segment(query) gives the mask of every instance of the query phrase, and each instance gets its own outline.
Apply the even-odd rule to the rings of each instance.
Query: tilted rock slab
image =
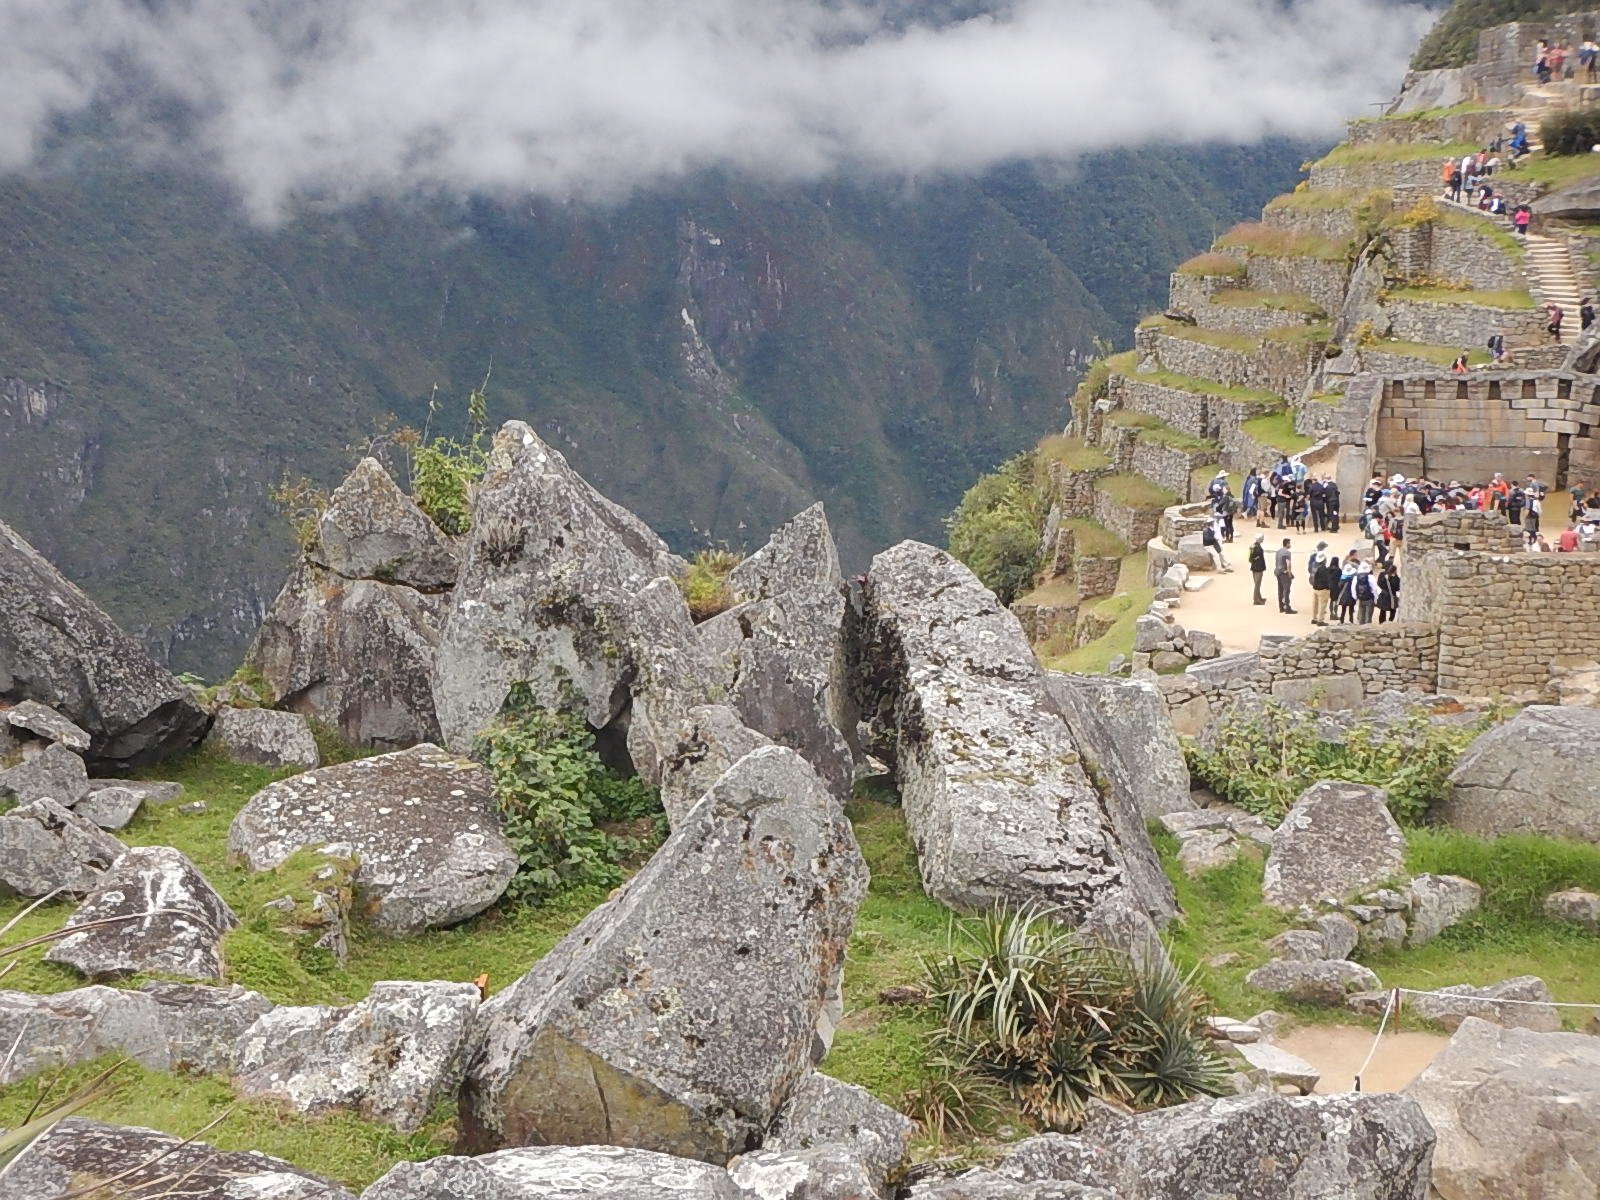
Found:
[[[7,890],[26,897],[42,897],[58,889],[70,894],[83,895],[94,889],[111,866],[127,849],[120,841],[89,820],[53,800],[44,798],[0,814],[0,891]]]
[[[88,1062],[111,1052],[134,1060],[155,1071],[188,1071],[204,1074],[231,1073],[235,1067],[241,1035],[273,1006],[264,996],[243,988],[152,982],[135,991],[96,985],[51,995],[0,991],[0,1044],[16,1050],[0,1060],[0,1087],[51,1068]]]
[[[1084,758],[1116,794],[1121,805],[1141,813],[1146,820],[1193,809],[1190,776],[1178,738],[1159,690],[1144,680],[1122,680],[1108,676],[1077,676],[1047,671],[1046,678],[1049,695],[1068,726]]]
[[[1287,910],[1325,898],[1342,899],[1404,874],[1406,841],[1387,807],[1387,794],[1380,788],[1344,782],[1318,782],[1302,793],[1275,832],[1263,875],[1263,898],[1268,905]]]
[[[1086,774],[1069,729],[1049,698],[1043,675],[1017,619],[960,562],[929,546],[907,541],[874,558],[866,589],[857,678],[863,715],[871,722],[881,755],[893,762],[909,829],[917,849],[924,888],[937,900],[966,911],[983,910],[996,903],[1050,905],[1071,925],[1083,924],[1101,906],[1114,905],[1164,924],[1176,906],[1138,810],[1121,802],[1111,789],[1101,796]]]
[[[1600,1194],[1600,1038],[1585,1034],[1508,1029],[1471,1017],[1456,1030],[1447,1046],[1404,1091],[1423,1111],[1439,1136],[1433,1166],[1434,1185],[1443,1200],[1585,1200]]]
[[[86,1182],[121,1177],[110,1195],[119,1199],[179,1195],[186,1200],[356,1200],[352,1193],[331,1181],[302,1170],[285,1161],[254,1152],[221,1151],[202,1142],[185,1143],[179,1137],[149,1129],[107,1125],[76,1117],[57,1123],[22,1152],[4,1179],[6,1200],[61,1200],[82,1190]]]
[[[0,720],[15,730],[48,742],[59,743],[80,754],[89,751],[91,740],[87,732],[51,708],[31,700],[24,700],[0,712]]]
[[[685,566],[641,520],[594,489],[524,423],[512,420],[495,437],[477,497],[461,575],[443,631],[433,677],[434,699],[445,744],[463,752],[499,714],[513,684],[526,683],[536,700],[548,708],[573,708],[595,729],[605,728],[623,713],[639,665],[633,655],[641,644],[680,645],[692,637],[687,607],[660,609],[661,629],[629,628],[641,591],[655,580],[677,576]]]
[[[703,796],[740,758],[753,751],[775,743],[767,736],[749,728],[734,710],[724,705],[707,705],[690,708],[677,730],[671,749],[662,758],[660,792],[662,804],[670,823],[674,825],[688,815]]]
[[[320,755],[309,722],[303,714],[270,709],[223,707],[217,713],[205,743],[234,761],[273,767],[316,768],[320,763]]]
[[[154,662],[139,643],[119,629],[111,619],[8,526],[0,522],[0,701],[34,700],[66,717],[90,736],[87,757],[93,765],[134,765],[153,761],[193,745],[204,732],[207,719],[188,688]]]
[[[46,961],[69,966],[93,980],[142,972],[162,974],[197,980],[221,980],[223,968],[221,944],[224,935],[239,923],[232,910],[187,857],[171,847],[130,848],[115,861],[65,926],[69,929],[116,917],[116,923],[75,931],[56,943],[46,955]]]
[[[887,1179],[903,1166],[916,1125],[906,1116],[875,1099],[867,1090],[815,1071],[801,1080],[777,1115],[762,1146],[766,1150],[791,1154],[840,1145],[854,1152],[876,1189],[882,1190]]]
[[[722,1168],[644,1150],[597,1145],[509,1149],[476,1157],[443,1156],[422,1162],[399,1162],[362,1194],[362,1200],[671,1200],[751,1200]]]
[[[364,579],[404,586],[425,593],[445,592],[453,588],[459,569],[459,561],[451,541],[395,483],[377,459],[364,457],[332,494],[320,517],[312,557],[319,565],[349,580]]]
[[[40,753],[8,769],[0,770],[0,796],[21,805],[48,798],[67,807],[72,807],[89,792],[87,769],[81,757],[61,743],[52,743]]]
[[[1519,834],[1572,838],[1600,845],[1600,759],[1593,750],[1600,741],[1600,709],[1532,705],[1477,737],[1462,755],[1449,779],[1449,795],[1434,808],[1433,815],[1449,826],[1484,837]]]
[[[645,868],[584,920],[535,969],[479,1009],[480,1046],[469,1069],[461,1110],[462,1145],[473,1152],[520,1144],[616,1144],[722,1163],[757,1144],[810,1065],[815,1028],[839,985],[846,946],[868,874],[843,810],[803,759],[785,747],[768,747],[741,759],[678,826]]]
[[[253,796],[230,825],[228,848],[256,871],[272,870],[302,848],[333,846],[359,862],[354,880],[358,907],[376,928],[393,935],[408,935],[461,922],[498,901],[518,867],[518,857],[504,837],[494,801],[492,780],[485,768],[426,744],[402,751],[323,768],[271,784]]]
[[[476,984],[401,982],[376,982],[367,998],[349,1007],[280,1007],[260,1017],[243,1036],[233,1084],[239,1095],[283,1100],[299,1112],[315,1113],[338,1107],[352,1108],[368,1120],[388,1123],[403,1132],[413,1132],[425,1122],[436,1103],[455,1094],[463,1076],[471,1019],[481,999]]]

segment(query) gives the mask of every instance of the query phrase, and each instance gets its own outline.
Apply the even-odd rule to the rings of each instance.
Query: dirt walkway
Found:
[[[1184,629],[1197,629],[1218,635],[1224,654],[1256,650],[1262,634],[1277,633],[1304,636],[1311,633],[1312,592],[1306,580],[1306,560],[1320,540],[1328,542],[1328,552],[1343,558],[1361,538],[1352,522],[1343,521],[1340,534],[1297,534],[1293,530],[1279,531],[1269,522],[1269,529],[1257,530],[1248,518],[1235,521],[1236,541],[1223,547],[1224,558],[1234,569],[1231,574],[1195,573],[1212,581],[1201,590],[1184,593],[1175,616]],[[1295,577],[1290,599],[1297,615],[1279,614],[1277,607],[1273,557],[1285,536],[1291,539]],[[1258,606],[1252,603],[1252,577],[1247,568],[1250,545],[1257,533],[1263,534],[1267,568],[1261,586],[1268,603]]]
[[[1323,1073],[1317,1092],[1322,1094],[1354,1091],[1354,1075],[1372,1051],[1374,1032],[1358,1026],[1307,1025],[1295,1029],[1277,1039],[1275,1045],[1317,1067]],[[1448,1043],[1448,1037],[1439,1034],[1405,1030],[1386,1033],[1361,1080],[1363,1092],[1396,1092],[1408,1085]]]

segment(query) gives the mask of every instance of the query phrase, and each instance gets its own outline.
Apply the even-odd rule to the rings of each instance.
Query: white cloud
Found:
[[[1089,150],[1160,140],[1245,142],[1271,134],[1324,135],[1393,92],[1431,12],[1384,0],[997,0],[989,15],[943,26],[895,24],[854,0],[0,0],[0,170],[36,163],[57,119],[97,103],[118,113],[125,137],[162,144],[171,133],[154,118],[179,100],[198,116],[183,126],[183,149],[203,157],[233,183],[255,215],[270,220],[297,193],[352,199],[374,194],[515,189],[603,199],[710,166],[793,180],[845,171],[898,175],[976,171],[1016,157],[1062,159]]]

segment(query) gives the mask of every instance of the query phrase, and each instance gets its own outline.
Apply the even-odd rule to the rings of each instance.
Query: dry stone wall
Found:
[[[1257,290],[1307,296],[1325,312],[1337,312],[1343,303],[1349,271],[1348,265],[1344,260],[1332,261],[1306,256],[1271,256],[1257,255],[1250,258],[1247,264],[1248,287]],[[1288,320],[1280,320],[1279,325],[1293,323]]]
[[[1184,500],[1190,499],[1191,482],[1195,468],[1218,462],[1218,450],[1182,450],[1141,439],[1135,444],[1130,463],[1131,470]]]
[[[1412,161],[1318,163],[1311,168],[1309,176],[1312,189],[1350,189],[1364,192],[1375,190],[1395,191],[1404,188],[1423,188],[1436,191],[1440,178],[1440,164],[1432,155]]]
[[[1438,221],[1426,221],[1390,229],[1388,236],[1396,272],[1407,279],[1426,276],[1442,280],[1466,282],[1475,288],[1490,290],[1527,289],[1528,279],[1522,261],[1511,254],[1490,236],[1492,218],[1484,216],[1482,230]]]
[[[1535,342],[1548,336],[1544,333],[1545,319],[1541,311],[1531,308],[1496,308],[1477,304],[1391,299],[1383,303],[1383,312],[1388,320],[1392,336],[1407,341],[1473,350],[1482,349],[1491,333],[1502,333],[1512,345]]]
[[[1401,119],[1360,119],[1348,123],[1345,140],[1354,144],[1393,143],[1436,143],[1441,145],[1462,142],[1486,145],[1505,129],[1514,118],[1509,110],[1482,110],[1469,112],[1443,114],[1436,116],[1412,116]]]

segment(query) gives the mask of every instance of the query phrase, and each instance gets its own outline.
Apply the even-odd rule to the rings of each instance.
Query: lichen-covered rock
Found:
[[[1325,939],[1320,930],[1304,929],[1290,929],[1276,935],[1265,943],[1265,947],[1277,958],[1293,961],[1308,962],[1321,961],[1330,957]]]
[[[809,1150],[782,1152],[763,1150],[737,1157],[729,1166],[729,1175],[751,1200],[873,1200],[879,1193],[864,1165],[854,1151],[841,1145],[824,1145]]]
[[[345,579],[375,581],[403,586],[422,592],[446,592],[453,586],[460,566],[450,540],[397,485],[374,458],[364,458],[332,494],[318,522],[316,544],[311,551],[316,562]]]
[[[89,783],[90,795],[97,791],[113,787],[121,788],[136,794],[144,804],[161,805],[173,803],[182,797],[184,790],[180,783],[122,779],[90,778]]]
[[[685,567],[641,520],[598,493],[526,424],[512,420],[495,436],[478,493],[462,571],[444,627],[433,678],[433,690],[444,742],[463,751],[499,715],[513,684],[524,683],[537,704],[577,711],[595,729],[607,728],[623,713],[641,652],[682,647],[694,636],[686,605],[651,612],[660,624],[637,626],[639,595],[653,580],[677,576]],[[674,727],[681,713],[656,713],[658,727]]]
[[[302,559],[291,574],[265,618],[246,657],[245,667],[265,682],[263,701],[334,724],[350,742],[388,750],[440,739],[430,680],[448,597],[374,580],[347,579]]]
[[[240,708],[224,707],[217,712],[206,743],[235,761],[272,767],[314,768],[320,764],[320,754],[307,718],[301,713],[259,708]]]
[[[33,700],[25,700],[0,711],[0,722],[25,735],[30,735],[43,741],[62,744],[68,749],[81,754],[89,750],[91,742],[88,733],[58,712]]]
[[[91,737],[86,757],[94,764],[131,765],[151,762],[194,744],[204,731],[206,718],[189,689],[155,663],[143,648],[9,527],[0,522],[0,701],[34,700],[71,720]]]
[[[52,743],[40,753],[0,772],[0,799],[9,799],[19,805],[47,798],[70,808],[88,793],[88,775],[83,759],[62,743]]]
[[[1051,906],[1071,925],[1083,924],[1097,907],[1114,901],[1164,924],[1175,908],[1171,886],[1162,872],[1138,809],[1123,803],[1111,788],[1102,796],[1085,773],[1072,734],[1048,697],[1043,675],[1017,619],[960,562],[932,547],[908,541],[875,557],[866,584],[856,677],[858,699],[881,756],[893,764],[925,889],[942,902],[967,911],[983,910],[998,902]]]
[[[197,980],[221,980],[222,972],[221,942],[225,934],[239,923],[232,911],[188,858],[171,847],[142,847],[126,850],[107,870],[65,927],[77,930],[56,943],[45,956],[47,961],[71,967],[93,980],[143,972]],[[113,924],[92,926],[96,922],[115,919]]]
[[[778,1152],[798,1152],[834,1145],[848,1147],[863,1165],[875,1189],[883,1189],[887,1180],[900,1173],[916,1126],[907,1116],[882,1103],[864,1089],[813,1071],[801,1080],[777,1114],[762,1148]]]
[[[1275,833],[1263,876],[1263,897],[1270,906],[1288,910],[1324,898],[1346,898],[1404,873],[1406,840],[1388,810],[1386,793],[1380,788],[1341,782],[1320,782],[1307,789],[1294,804]]]
[[[494,801],[491,776],[480,766],[425,744],[406,750],[323,768],[274,783],[257,793],[236,816],[229,830],[229,852],[243,856],[253,871],[276,868],[299,849],[338,845],[359,863],[354,881],[358,908],[376,927],[389,934],[406,935],[459,923],[496,902],[517,870],[518,858],[503,834]]]
[[[1576,888],[1550,893],[1543,902],[1543,911],[1547,918],[1579,925],[1594,932],[1600,932],[1600,894]]]
[[[1408,902],[1406,945],[1415,947],[1425,944],[1481,907],[1482,888],[1473,881],[1458,876],[1425,874],[1412,879],[1405,889]]]
[[[1505,980],[1487,986],[1453,985],[1438,988],[1427,994],[1406,995],[1405,1004],[1408,1013],[1453,1031],[1469,1016],[1510,1028],[1520,1028],[1538,1032],[1552,1032],[1561,1029],[1560,1012],[1554,1006],[1554,998],[1541,978],[1529,975]]]
[[[1374,990],[1379,986],[1378,977],[1368,968],[1346,960],[1300,961],[1281,959],[1270,962],[1250,973],[1245,980],[1247,986],[1264,991],[1273,992],[1303,1003],[1343,1006],[1349,993]]]
[[[474,1157],[443,1156],[422,1162],[399,1162],[365,1191],[361,1200],[670,1200],[751,1200],[722,1168],[659,1153],[604,1145],[516,1148]]]
[[[1511,719],[1480,734],[1461,756],[1449,779],[1449,794],[1433,809],[1433,815],[1452,828],[1487,837],[1523,833],[1600,843],[1600,759],[1592,751],[1600,741],[1600,709],[1553,706],[1529,706]]]
[[[0,814],[0,886],[22,896],[40,897],[58,889],[70,894],[82,895],[92,890],[126,846],[89,820],[48,798]]]
[[[643,870],[586,918],[529,973],[479,1009],[480,1042],[464,1087],[461,1120],[464,1147],[477,1151],[510,1145],[611,1143],[721,1163],[760,1141],[785,1101],[810,1068],[815,1029],[837,992],[846,945],[868,875],[841,806],[797,753],[776,745],[756,751],[737,762],[680,824]]]
[[[662,759],[660,793],[663,807],[671,824],[681,820],[718,779],[736,762],[751,751],[775,744],[767,736],[749,728],[732,708],[720,704],[690,708],[678,728],[674,746]]]
[[[1048,671],[1046,678],[1050,697],[1067,724],[1082,756],[1103,783],[1116,791],[1120,803],[1142,814],[1146,820],[1192,808],[1190,777],[1180,744],[1160,692],[1152,684],[1141,680],[1121,680],[1106,676],[1077,676]]]
[[[300,1112],[314,1113],[341,1107],[353,1109],[369,1120],[387,1123],[406,1133],[419,1129],[437,1103],[455,1094],[464,1071],[472,1015],[479,1005],[479,990],[474,984],[404,982],[375,983],[366,999],[345,1008],[312,1007],[276,1009],[257,1020],[242,1038],[233,1086],[243,1096],[279,1099]]]
[[[94,1200],[143,1200],[181,1194],[183,1200],[355,1200],[352,1192],[284,1161],[254,1152],[221,1151],[209,1145],[149,1129],[106,1125],[74,1116],[53,1126],[18,1156],[4,1180],[6,1200],[61,1200],[82,1194],[85,1184],[116,1178],[117,1182],[94,1192]]]
[[[120,830],[128,825],[144,803],[144,794],[139,790],[127,787],[114,786],[91,790],[73,806],[73,812],[103,830],[112,831]]]
[[[1439,1137],[1433,1165],[1434,1186],[1443,1200],[1588,1200],[1600,1193],[1600,1038],[1579,1034],[1508,1029],[1477,1019],[1467,1019],[1454,1033],[1449,1044],[1406,1089],[1405,1096],[1419,1105]]]
[[[955,1177],[923,1183],[913,1188],[910,1193],[912,1200],[1122,1200],[1110,1191],[1077,1183],[1051,1180],[1022,1181],[1001,1175],[987,1168],[975,1168]]]

